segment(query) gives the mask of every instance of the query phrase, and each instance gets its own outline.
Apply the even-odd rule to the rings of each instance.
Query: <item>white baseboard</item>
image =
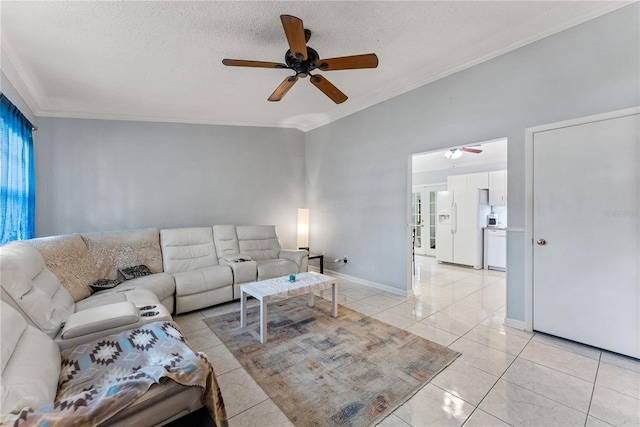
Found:
[[[505,316],[504,325],[506,326],[513,327],[511,328],[522,330],[524,331],[527,330],[526,326],[526,322],[519,320],[513,319],[506,317]]]
[[[381,290],[397,295],[405,297],[410,296],[408,292],[400,289],[379,283],[356,277],[337,272],[333,270],[329,270],[325,268],[324,271],[328,274],[337,278],[346,280],[366,286]],[[307,268],[311,271],[319,272],[319,268],[314,266],[310,266]]]

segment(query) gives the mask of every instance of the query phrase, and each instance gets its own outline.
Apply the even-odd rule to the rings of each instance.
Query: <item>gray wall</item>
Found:
[[[39,117],[36,145],[36,179],[37,197],[36,234],[40,236],[104,230],[119,230],[143,227],[172,227],[223,224],[275,224],[285,247],[295,247],[297,208],[305,204],[304,177],[304,134],[298,130],[268,128],[51,118]]]
[[[407,278],[407,211],[409,155],[503,137],[508,137],[509,203],[509,226],[521,229],[508,233],[508,317],[524,320],[524,271],[525,177],[524,130],[528,127],[640,105],[639,7],[637,3],[412,91],[305,134],[296,130],[50,118],[37,117],[40,130],[35,133],[37,194],[36,232],[38,236],[76,232],[144,227],[166,227],[228,223],[276,224],[286,247],[295,247],[296,208],[307,204],[311,209],[311,247],[333,256],[350,256],[340,272],[405,290]]]
[[[524,320],[524,297],[525,155],[524,148],[525,128],[635,106],[640,104],[639,5],[635,3],[606,15],[412,91],[310,132],[306,136],[307,192],[309,199],[311,229],[310,242],[314,249],[333,254],[349,256],[349,263],[341,269],[341,273],[366,279],[405,290],[407,277],[407,211],[408,155],[479,141],[508,137],[508,154],[509,226],[521,229],[509,233],[508,244],[507,314],[511,319]]]

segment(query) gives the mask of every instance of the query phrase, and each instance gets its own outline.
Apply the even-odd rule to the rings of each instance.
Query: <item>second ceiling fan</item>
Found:
[[[450,159],[456,159],[462,156],[463,153],[466,152],[477,154],[481,153],[483,151],[480,149],[470,148],[466,147],[462,147],[460,148],[456,148],[450,149],[444,152],[444,157]]]
[[[355,69],[374,68],[378,67],[378,58],[374,53],[348,56],[325,59],[320,59],[319,54],[312,48],[306,45],[311,35],[311,31],[304,28],[302,19],[289,15],[281,15],[280,17],[290,49],[285,54],[285,63],[230,59],[225,59],[221,62],[227,66],[235,66],[282,69],[292,69],[296,74],[286,78],[276,89],[268,99],[270,101],[280,101],[296,82],[301,78],[309,77],[310,82],[337,104],[347,101],[347,96],[320,74],[311,74],[313,70],[329,71]]]

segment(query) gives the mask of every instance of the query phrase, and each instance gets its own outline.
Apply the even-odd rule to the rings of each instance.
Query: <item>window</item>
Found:
[[[35,200],[34,165],[33,154],[32,125],[24,116],[4,95],[0,95],[1,100],[0,131],[1,138],[0,143],[0,245],[13,240],[28,239],[34,237]]]

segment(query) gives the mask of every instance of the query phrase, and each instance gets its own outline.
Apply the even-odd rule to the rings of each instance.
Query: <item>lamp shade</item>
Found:
[[[297,248],[309,248],[309,208],[298,208],[297,227]]]

